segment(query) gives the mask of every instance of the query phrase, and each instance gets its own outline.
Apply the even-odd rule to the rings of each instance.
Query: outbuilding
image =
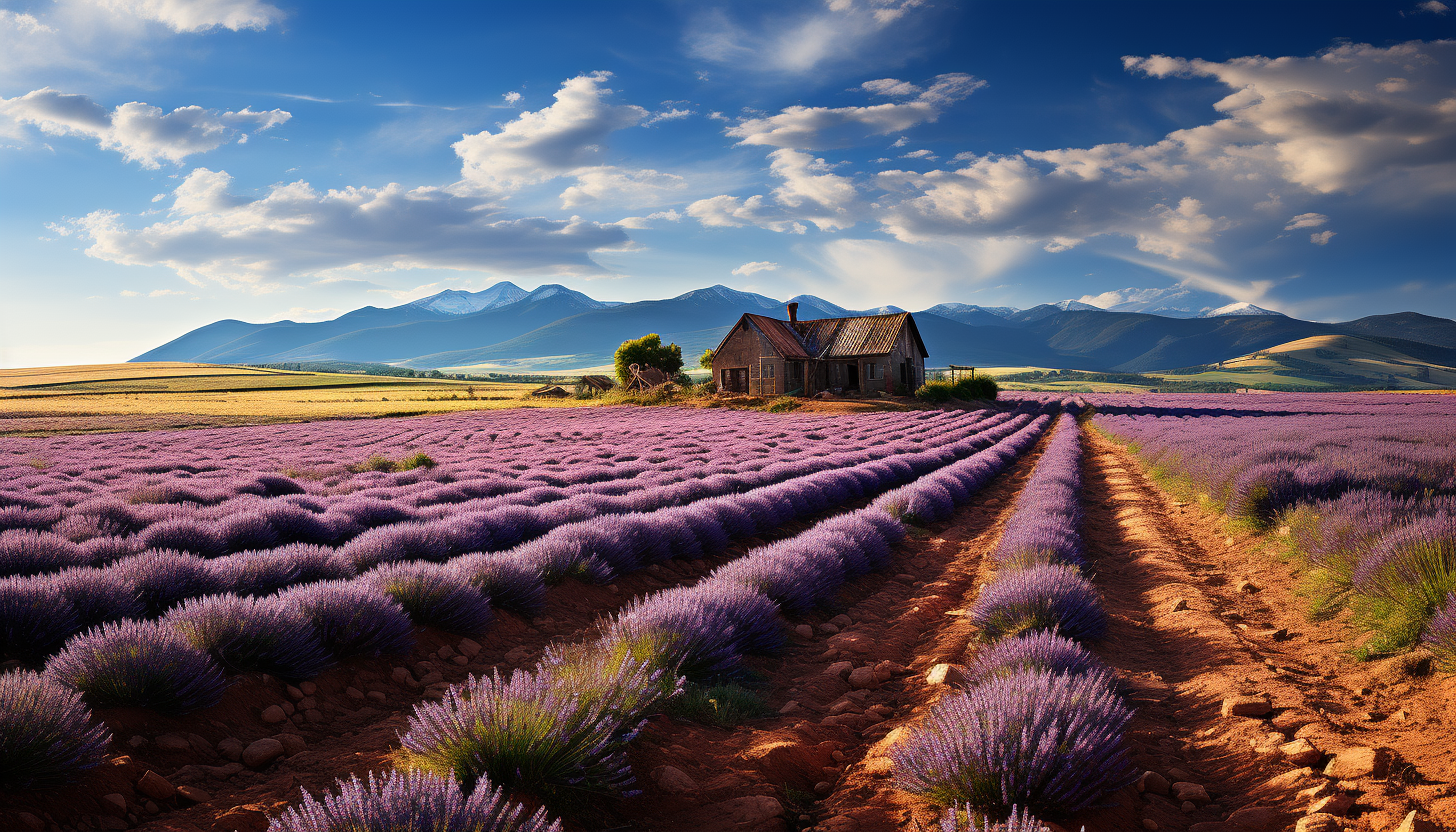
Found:
[[[787,305],[788,321],[747,313],[737,321],[714,352],[713,377],[720,391],[760,395],[814,395],[822,391],[909,394],[924,383],[927,351],[910,312],[799,321],[796,302]]]

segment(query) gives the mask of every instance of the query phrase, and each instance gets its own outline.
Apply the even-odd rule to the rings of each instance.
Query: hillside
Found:
[[[1456,349],[1391,338],[1370,339],[1346,335],[1320,335],[1300,339],[1257,351],[1204,368],[1201,372],[1166,374],[1167,378],[1188,381],[1243,381],[1250,384],[1306,384],[1340,386],[1372,386],[1408,390],[1456,388]]]

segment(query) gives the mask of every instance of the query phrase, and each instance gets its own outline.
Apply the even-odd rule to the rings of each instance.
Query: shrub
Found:
[[[1009,817],[1003,822],[993,822],[970,807],[963,804],[956,804],[945,810],[940,819],[941,832],[1042,832],[1045,828],[1042,823],[1029,813],[1013,807]]]
[[[777,607],[768,597],[748,587],[728,585],[669,589],[633,602],[618,616],[603,627],[605,641],[652,644],[656,654],[652,658],[655,668],[696,681],[710,680],[736,670],[742,654],[767,653],[780,648],[783,638]]]
[[[1436,656],[1438,663],[1445,672],[1456,673],[1456,593],[1452,593],[1447,596],[1443,607],[1431,618],[1424,635],[1424,643]]]
[[[188,600],[170,611],[162,620],[195,646],[207,651],[225,668],[235,671],[252,671],[268,673],[289,681],[297,681],[315,676],[331,662],[308,619],[295,607],[276,598],[260,598],[223,594]]]
[[[1004,639],[977,654],[968,669],[970,678],[977,682],[1033,670],[1040,670],[1064,674],[1108,674],[1104,664],[1086,649],[1072,640],[1047,630],[1039,630],[1015,637]]]
[[[776,712],[759,694],[736,683],[709,685],[686,684],[682,693],[667,702],[666,712],[673,717],[715,727],[731,729],[750,720],[772,716]]]
[[[654,333],[634,340],[624,341],[616,351],[614,356],[615,372],[619,383],[625,385],[631,381],[630,365],[635,363],[643,367],[655,367],[670,376],[677,374],[682,368],[681,348],[677,344],[662,345],[660,336]]]
[[[898,786],[943,805],[965,804],[972,809],[1004,814],[1016,805],[1041,814],[1076,812],[1134,780],[1122,734],[1133,713],[1098,677],[1033,671],[993,679],[968,691],[944,698],[931,708],[927,718],[891,751]]]
[[[529,617],[539,611],[544,602],[546,586],[538,568],[515,556],[502,554],[474,554],[452,559],[448,565],[489,598],[492,605]]]
[[[151,708],[165,713],[180,714],[211,706],[219,700],[225,687],[221,671],[206,652],[193,646],[174,630],[157,622],[126,620],[101,626],[71,639],[46,665],[45,674],[80,691],[92,707],[130,706]]]
[[[1352,577],[1357,597],[1353,605],[1357,619],[1377,633],[1363,648],[1361,652],[1372,655],[1404,648],[1415,642],[1430,619],[1456,588],[1456,513],[1443,512],[1418,518],[1386,534],[1360,562]]]
[[[999,394],[999,388],[995,381],[987,376],[973,379],[962,379],[953,384],[945,380],[929,380],[915,390],[915,396],[923,401],[934,403],[944,403],[956,398],[963,401],[982,400],[995,400]]]
[[[151,615],[160,615],[180,600],[220,592],[223,587],[222,582],[214,573],[208,561],[182,552],[149,550],[119,561],[106,569],[107,573],[131,584]]]
[[[0,531],[0,576],[13,575],[30,575],[53,572],[67,567],[89,565],[94,561],[76,544],[58,534],[28,530]]]
[[[55,651],[72,635],[80,629],[80,623],[73,607],[53,581],[33,578],[0,578],[0,658],[18,658],[30,663],[37,663]]]
[[[128,582],[107,571],[88,567],[80,567],[62,571],[51,577],[50,581],[73,606],[77,620],[77,631],[88,629],[103,623],[129,618],[139,618],[145,614],[145,605],[133,586]]]
[[[544,808],[523,820],[524,807],[504,799],[501,788],[482,782],[466,797],[453,777],[442,777],[421,771],[397,772],[376,776],[369,772],[367,785],[354,776],[349,781],[337,780],[338,794],[325,794],[322,804],[304,791],[302,803],[288,809],[270,823],[269,832],[561,832],[561,822],[548,820]]]
[[[489,625],[492,615],[489,599],[462,576],[445,565],[423,562],[385,564],[364,575],[363,579],[398,602],[416,624],[435,626],[454,633],[473,634],[483,632]]]
[[[1034,630],[1056,630],[1069,637],[1082,640],[1097,640],[1106,632],[1106,617],[1097,590],[1074,567],[1062,565],[1041,565],[1026,569],[1000,573],[994,581],[982,590],[971,610],[970,617],[989,641]]]
[[[337,659],[408,652],[415,643],[412,622],[402,606],[380,590],[357,581],[324,581],[288,589],[277,596],[281,602],[294,605],[312,625],[323,647]]]
[[[145,549],[172,550],[194,554],[206,558],[216,557],[226,552],[226,543],[221,534],[210,525],[195,520],[176,519],[157,522],[142,530],[139,535],[139,541]]]
[[[517,670],[506,681],[499,675],[472,677],[463,685],[450,688],[442,700],[417,706],[401,739],[398,762],[404,767],[455,776],[468,787],[483,779],[514,790],[521,789],[548,801],[594,793],[624,792],[635,781],[624,751],[646,709],[657,701],[661,674],[643,663],[624,660],[613,669],[600,662],[590,665],[579,664],[533,673]]]
[[[74,779],[76,775],[103,762],[110,735],[103,724],[92,724],[92,715],[79,694],[53,680],[29,671],[13,671],[0,675],[0,788],[27,788],[58,784]]]

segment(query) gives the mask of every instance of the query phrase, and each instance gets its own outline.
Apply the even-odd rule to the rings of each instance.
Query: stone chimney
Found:
[[[799,304],[796,302],[789,302],[787,305],[788,319],[790,323],[797,323],[797,312]]]

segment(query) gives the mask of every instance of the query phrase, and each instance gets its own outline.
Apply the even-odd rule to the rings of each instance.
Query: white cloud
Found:
[[[1313,233],[1310,236],[1311,243],[1322,246],[1327,245],[1336,234],[1336,232],[1329,230]]]
[[[572,174],[577,180],[576,184],[566,189],[560,196],[563,208],[571,208],[590,203],[603,202],[620,205],[658,205],[666,192],[684,189],[686,183],[682,177],[650,169],[632,170],[608,166],[575,169]]]
[[[919,124],[936,121],[945,107],[970,95],[986,83],[969,75],[954,73],[935,77],[929,87],[912,101],[839,108],[792,106],[773,116],[747,118],[728,128],[725,134],[739,139],[741,144],[812,150],[853,144],[867,137],[899,132]]]
[[[0,99],[0,117],[35,126],[49,135],[79,135],[96,139],[102,148],[119,151],[128,161],[135,161],[149,168],[159,168],[162,161],[180,163],[188,156],[212,150],[228,142],[246,138],[248,129],[254,132],[265,130],[288,121],[292,114],[280,109],[258,112],[248,109],[219,112],[194,105],[175,109],[168,113],[157,107],[140,102],[122,104],[109,111],[86,95],[63,93],[47,87],[12,99]]]
[[[610,104],[613,91],[603,86],[612,73],[595,72],[567,80],[555,94],[555,103],[538,111],[522,113],[493,133],[486,131],[466,136],[452,146],[462,162],[462,175],[468,183],[494,190],[510,190],[548,180],[582,167],[593,166],[601,155],[602,144],[613,131],[637,125],[648,117],[647,110],[635,105]]]
[[[726,195],[695,201],[686,212],[707,227],[737,227],[753,225],[781,232],[804,233],[807,229],[803,222],[811,222],[822,231],[838,231],[854,225],[861,217],[865,209],[861,202],[858,190],[851,178],[833,173],[833,167],[823,159],[791,149],[780,149],[770,153],[770,172],[782,182],[772,193],[772,203],[761,194],[742,200]]]
[[[1321,226],[1328,222],[1328,217],[1318,213],[1311,212],[1296,215],[1285,225],[1284,230],[1288,231],[1306,228],[1313,228]]]
[[[274,6],[254,0],[91,0],[88,4],[117,14],[160,23],[177,32],[198,32],[223,27],[235,31],[245,29],[261,30],[282,19],[283,13]],[[84,2],[77,5],[89,5]]]
[[[1020,264],[1037,251],[1023,240],[990,238],[973,240],[942,241],[913,245],[887,240],[841,238],[802,253],[834,281],[822,290],[843,305],[861,308],[890,304],[911,309],[924,308],[965,294],[974,284],[982,284]],[[893,288],[887,288],[886,275],[894,275]]]
[[[511,91],[503,94],[503,98],[506,103],[510,105],[513,105],[521,101],[523,97],[521,93],[516,91]]]
[[[687,50],[696,58],[733,67],[775,73],[807,73],[828,65],[862,63],[868,60],[899,62],[918,53],[917,27],[907,26],[912,10],[926,5],[924,0],[828,0],[820,10],[769,15],[746,23],[733,18],[721,8],[703,10],[692,23],[687,34]]]
[[[643,122],[643,126],[651,126],[666,121],[671,121],[680,120],[696,114],[695,111],[679,108],[672,108],[665,111],[654,114],[649,118]]]
[[[209,281],[262,291],[330,272],[369,272],[416,268],[445,268],[507,274],[590,275],[604,272],[590,257],[592,251],[629,243],[621,228],[573,219],[509,218],[494,214],[486,203],[437,188],[407,189],[392,183],[382,188],[349,187],[320,193],[303,181],[273,186],[264,197],[251,200],[229,193],[230,176],[200,167],[179,186],[171,219],[138,228],[129,227],[117,213],[99,210],[72,223],[92,241],[87,255],[120,264],[166,266],[197,286]]]
[[[21,35],[33,35],[55,33],[55,29],[43,23],[32,14],[12,12],[8,10],[0,9],[0,31],[9,30]]]
[[[654,227],[654,223],[660,221],[679,222],[684,215],[673,209],[651,213],[644,217],[627,217],[617,221],[615,225],[625,228],[638,229],[645,229]]]
[[[779,266],[778,262],[764,261],[754,261],[743,264],[732,270],[730,274],[746,277],[761,271],[770,271],[777,270]]]
[[[1417,10],[1444,16],[1449,10],[1449,6],[1439,0],[1423,0],[1425,1],[1417,4]]]
[[[917,95],[923,92],[922,88],[912,83],[890,78],[885,78],[864,82],[859,88],[872,94],[893,97],[908,97]]]
[[[938,158],[933,152],[927,149],[921,149],[904,154],[899,158],[910,159],[916,159],[937,160]]]
[[[785,217],[782,210],[766,203],[764,195],[756,195],[743,199],[726,194],[696,201],[687,207],[686,214],[698,220],[704,227],[731,227],[756,226],[777,232],[804,234],[808,229],[803,223]]]

